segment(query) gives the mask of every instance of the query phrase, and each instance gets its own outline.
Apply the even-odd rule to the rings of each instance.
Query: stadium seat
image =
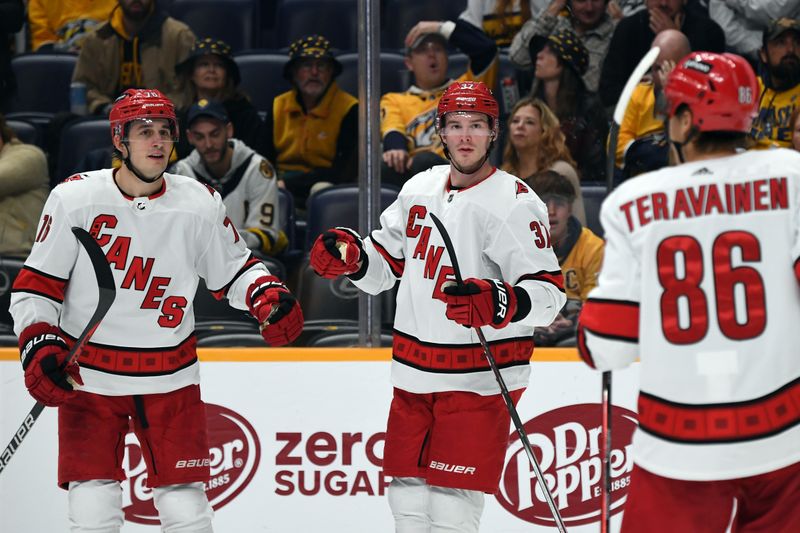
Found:
[[[305,250],[309,251],[312,244],[322,232],[332,227],[341,226],[349,227],[358,230],[359,226],[358,205],[359,188],[355,185],[338,185],[320,191],[309,198],[307,207],[308,219],[306,230],[306,243]],[[384,186],[381,190],[381,204],[379,208],[381,212],[385,209],[397,198],[398,190]]]
[[[5,122],[14,132],[20,141],[27,144],[32,144],[41,147],[42,139],[41,131],[36,123],[25,120],[9,119]]]
[[[410,74],[405,65],[403,55],[383,52],[380,56],[380,95],[389,92],[402,92],[410,85]],[[354,96],[358,97],[358,84],[359,78],[358,61],[359,53],[346,53],[336,57],[343,64],[343,71],[337,79],[338,85],[344,90]]]
[[[59,54],[32,53],[18,55],[12,58],[11,65],[16,77],[18,87],[16,96],[12,100],[10,104],[10,112],[34,112],[52,115],[62,111],[70,111],[70,84],[77,59],[76,55],[63,53]]]
[[[288,48],[291,43],[297,39],[312,34],[320,34],[324,36],[330,41],[333,48],[339,50],[357,50],[357,0],[279,0],[277,7],[275,41],[272,46],[279,49]]]
[[[173,0],[169,10],[170,14],[175,18],[187,24],[199,39],[209,37],[224,40],[234,52],[258,47],[255,27],[259,20],[258,10],[260,2],[253,0]]]
[[[443,1],[421,0],[386,0],[383,5],[381,14],[382,24],[381,39],[382,49],[404,50],[404,39],[412,27],[419,21],[433,20],[440,21],[448,20],[455,21],[466,6],[466,0],[451,0]]]
[[[450,53],[448,59],[448,66],[447,73],[449,78],[456,79],[464,74],[469,66],[469,58],[466,54],[460,53]]]
[[[307,261],[302,268],[297,294],[306,322],[310,324],[317,322],[328,322],[333,320],[358,322],[358,298],[359,290],[344,276],[331,280],[318,276]]]
[[[95,149],[106,149],[110,152],[113,148],[110,135],[110,124],[107,119],[93,118],[73,120],[66,124],[61,132],[57,169],[55,175],[51,176],[51,186],[56,185],[74,173],[86,171],[91,169],[77,168],[85,155]]]
[[[254,106],[260,111],[271,113],[274,99],[278,95],[291,89],[291,83],[284,79],[282,73],[284,65],[288,60],[288,55],[282,54],[259,52],[234,55],[234,59],[239,68],[242,80],[239,88],[249,96]]]
[[[355,332],[343,332],[323,333],[319,334],[308,341],[307,346],[317,348],[340,347],[354,347],[359,346],[359,334],[356,330]],[[382,347],[387,347],[392,346],[392,335],[388,332],[382,332],[380,335],[380,343]]]
[[[24,263],[23,259],[5,256],[0,256],[0,327],[0,332],[5,333],[12,332],[13,321],[9,311],[12,285]]]
[[[299,249],[296,239],[296,215],[293,197],[287,189],[278,188],[279,216],[280,220],[278,222],[280,227],[286,234],[288,241],[287,251]]]
[[[603,201],[605,199],[607,190],[605,185],[598,183],[596,184],[582,183],[581,186],[587,223],[587,227],[597,235],[602,238],[604,234],[600,221],[600,208]]]

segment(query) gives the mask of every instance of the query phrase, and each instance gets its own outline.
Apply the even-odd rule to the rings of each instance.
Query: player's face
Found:
[[[473,113],[459,112],[457,113],[448,113],[445,117],[445,124],[441,133],[443,140],[447,146],[451,156],[459,166],[467,174],[473,173],[479,169],[488,150],[492,135],[487,116],[482,113]]]
[[[588,29],[596,27],[602,21],[606,8],[606,4],[605,0],[572,0],[571,5],[571,9],[573,17],[580,26]]]
[[[128,146],[132,163],[146,176],[155,176],[161,173],[166,169],[175,140],[172,135],[169,121],[164,119],[133,120],[128,131]]]
[[[191,77],[192,81],[198,89],[204,92],[215,92],[220,91],[225,87],[227,80],[227,70],[223,59],[216,55],[210,54],[201,57],[197,59]]]
[[[405,58],[406,67],[413,73],[417,86],[423,89],[430,89],[442,85],[447,79],[448,56],[444,47],[439,41],[433,40],[424,41]]]
[[[515,113],[510,120],[509,125],[510,140],[513,146],[518,152],[538,146],[543,130],[539,110],[533,106],[526,105],[519,108]]]
[[[212,165],[220,162],[225,155],[228,141],[231,136],[231,123],[225,124],[218,120],[203,118],[199,118],[193,122],[187,133],[188,141],[194,146],[203,160],[208,165]]]
[[[304,97],[316,100],[321,98],[330,83],[333,76],[334,66],[333,62],[328,59],[306,58],[300,60],[294,68],[294,82],[300,92]]]
[[[536,56],[535,73],[536,78],[545,81],[559,78],[563,70],[563,66],[559,62],[558,58],[551,48],[549,44],[546,44]]]
[[[541,199],[546,203],[548,210],[548,215],[552,240],[557,243],[561,241],[567,234],[568,222],[571,215],[572,206],[568,199],[562,196],[553,194],[542,194]]]

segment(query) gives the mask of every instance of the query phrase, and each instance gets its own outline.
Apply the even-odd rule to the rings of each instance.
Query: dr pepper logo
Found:
[[[236,412],[222,406],[206,403],[206,409],[209,438],[209,461],[211,476],[205,484],[206,493],[211,506],[216,510],[224,506],[239,494],[252,480],[260,460],[260,445],[256,432],[250,423]],[[159,525],[158,515],[153,503],[153,490],[146,486],[147,472],[140,445],[135,435],[130,431],[126,436],[123,465],[127,478],[123,483],[123,505],[126,520],[137,523]],[[194,461],[204,461],[206,458],[186,458],[187,468]]]
[[[578,404],[560,408],[540,415],[523,425],[555,502],[567,527],[593,523],[600,520],[601,473],[602,469],[601,404]],[[538,484],[526,453],[515,431],[511,436],[499,489],[495,496],[500,504],[509,512],[520,519],[537,525],[554,526],[549,508]],[[630,448],[633,433],[637,425],[635,412],[615,406],[612,413],[612,452],[611,456],[612,488],[612,515],[621,512],[626,498],[633,462]]]

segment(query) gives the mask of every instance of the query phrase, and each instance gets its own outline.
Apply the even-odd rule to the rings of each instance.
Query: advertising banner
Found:
[[[201,354],[202,392],[209,424],[209,458],[186,458],[187,463],[208,460],[212,472],[205,489],[215,512],[214,529],[218,532],[305,532],[390,533],[395,529],[385,493],[391,479],[382,475],[384,431],[391,398],[388,349],[253,350],[228,349]],[[579,362],[573,350],[536,349],[530,385],[518,405],[520,417],[567,526],[570,532],[599,532],[601,441],[600,375]],[[3,532],[68,531],[67,493],[56,486],[57,458],[56,410],[47,408],[0,475],[0,511]],[[493,533],[553,531],[553,522],[526,455],[509,420],[509,445],[499,491],[486,497],[481,532]],[[635,426],[635,404],[639,370],[635,367],[614,373],[612,474],[613,504],[612,530],[618,529],[633,463],[628,445]],[[141,448],[132,432],[125,439],[124,469],[128,478],[122,485],[126,533],[159,531]],[[33,404],[24,387],[18,359],[9,352],[0,357],[0,445],[7,445]]]

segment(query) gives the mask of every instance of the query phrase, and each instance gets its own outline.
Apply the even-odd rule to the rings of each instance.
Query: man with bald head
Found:
[[[625,179],[646,171],[654,170],[667,164],[667,146],[664,134],[664,105],[663,86],[667,76],[679,60],[689,54],[691,50],[689,41],[685,34],[675,29],[667,29],[658,33],[652,42],[651,47],[659,47],[660,51],[652,70],[651,75],[638,84],[633,93],[620,127],[616,155],[617,174],[620,179]]]

